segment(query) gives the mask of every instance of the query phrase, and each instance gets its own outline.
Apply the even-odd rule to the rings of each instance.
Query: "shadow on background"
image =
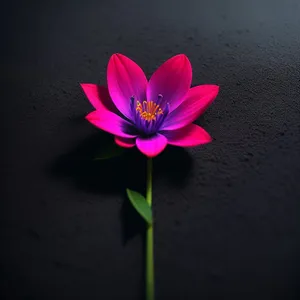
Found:
[[[124,200],[121,208],[120,217],[122,221],[122,236],[124,244],[136,235],[144,233],[145,225],[143,220],[136,212],[128,200],[126,194],[126,188],[129,188],[145,195],[146,173],[146,158],[135,148],[127,149],[120,155],[109,159],[99,160],[95,160],[104,149],[110,149],[114,144],[113,136],[104,132],[101,131],[85,139],[73,149],[57,158],[48,168],[48,172],[52,178],[70,180],[76,188],[84,190],[89,193],[104,194],[121,194]],[[188,153],[182,148],[168,146],[163,153],[154,159],[154,180],[165,178],[174,185],[184,185],[187,177],[192,165],[192,160]]]
[[[114,140],[112,136],[104,132],[99,131],[98,133],[89,137],[83,141],[73,149],[57,158],[48,168],[48,174],[57,179],[64,179],[71,180],[75,187],[90,193],[111,194],[118,194],[122,195],[123,201],[120,212],[120,216],[122,227],[122,241],[124,246],[131,239],[139,234],[145,242],[145,233],[146,225],[144,221],[138,214],[132,206],[126,195],[126,188],[129,188],[145,195],[146,173],[146,158],[135,148],[125,150],[121,155],[103,160],[95,160],[103,148],[107,149],[114,144]],[[154,174],[155,180],[165,178],[176,186],[184,184],[192,165],[192,160],[188,153],[182,148],[168,146],[163,153],[154,159]],[[144,281],[142,281],[140,292],[144,300]],[[143,260],[142,265],[145,266],[145,259],[142,255]],[[145,251],[145,243],[143,243],[143,254]]]

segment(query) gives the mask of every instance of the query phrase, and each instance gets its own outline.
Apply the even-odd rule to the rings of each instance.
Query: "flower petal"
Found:
[[[136,142],[136,144],[139,150],[148,157],[154,157],[161,153],[165,148],[167,145],[167,141],[166,137],[160,134],[157,134],[153,136],[148,138],[137,137]]]
[[[212,139],[208,133],[201,127],[197,125],[193,124],[190,124],[185,127],[172,131],[162,131],[161,134],[163,134],[167,139],[169,144],[176,146],[185,147],[191,147],[199,145],[208,143],[212,141]]]
[[[219,91],[219,86],[215,85],[200,85],[190,89],[184,101],[173,111],[167,116],[162,128],[165,130],[171,130],[183,127],[191,123],[197,119],[206,110],[216,97]]]
[[[136,136],[135,133],[135,129],[132,124],[131,124],[115,114],[105,109],[101,109],[103,110],[97,110],[90,113],[86,116],[86,119],[95,126],[105,131],[118,136],[126,138],[131,138]]]
[[[163,110],[167,102],[170,104],[170,112],[180,105],[189,89],[191,84],[192,78],[192,68],[189,60],[184,54],[180,54],[171,58],[164,63],[155,71],[150,80],[147,89],[147,100],[157,101],[158,96],[160,93],[163,97],[159,104],[160,104]]]
[[[111,56],[108,65],[107,75],[108,89],[111,97],[114,103],[119,110],[124,115],[129,119],[132,119],[130,105],[130,99],[133,95],[137,99],[141,101],[145,100],[146,95],[147,79],[143,71],[137,64],[127,57],[121,54],[115,54]]]
[[[80,83],[81,86],[88,99],[93,106],[96,110],[104,108],[103,107],[103,106],[110,111],[117,113],[118,113],[118,111],[111,99],[107,87],[101,86],[94,84]]]
[[[125,138],[117,136],[115,136],[115,143],[121,147],[127,148],[131,148],[135,146],[135,139],[133,138]]]

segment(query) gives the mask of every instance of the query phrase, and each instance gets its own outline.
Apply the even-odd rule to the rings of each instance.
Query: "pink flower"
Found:
[[[218,85],[201,85],[191,88],[192,70],[189,59],[183,54],[176,55],[165,62],[157,69],[148,82],[144,73],[138,65],[127,57],[121,54],[113,54],[109,60],[107,74],[108,88],[92,84],[80,84],[95,110],[87,115],[86,119],[97,127],[114,135],[116,143],[120,146],[129,148],[136,145],[141,152],[150,158],[156,156],[164,150],[167,144],[184,147],[190,147],[208,143],[212,140],[209,134],[201,127],[192,123],[202,114],[217,96],[219,89]]]

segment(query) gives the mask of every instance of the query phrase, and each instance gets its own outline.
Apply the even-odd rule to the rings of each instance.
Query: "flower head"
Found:
[[[192,123],[202,114],[217,96],[219,89],[218,85],[201,85],[191,88],[192,74],[191,64],[186,56],[182,54],[174,56],[161,65],[154,73],[148,82],[144,73],[138,65],[127,57],[121,54],[113,54],[109,60],[107,74],[108,88],[92,84],[80,84],[95,110],[87,115],[86,119],[97,127],[114,135],[116,143],[120,146],[129,148],[136,145],[141,152],[149,157],[154,157],[163,151],[167,144],[184,147],[189,147],[207,143],[212,140],[209,134],[201,127]]]

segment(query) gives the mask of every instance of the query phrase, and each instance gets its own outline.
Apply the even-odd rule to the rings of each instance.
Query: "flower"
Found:
[[[113,54],[108,62],[107,77],[108,88],[94,84],[80,84],[95,110],[87,115],[86,119],[95,126],[114,135],[115,141],[119,146],[129,148],[135,146],[144,154],[149,157],[155,157],[164,150],[167,144],[184,147],[190,147],[208,143],[213,139],[202,127],[192,123],[202,114],[217,96],[219,89],[218,85],[201,85],[190,88],[192,79],[192,68],[189,60],[184,54],[179,54],[169,59],[156,70],[148,82],[143,70],[132,60],[121,54]]]

